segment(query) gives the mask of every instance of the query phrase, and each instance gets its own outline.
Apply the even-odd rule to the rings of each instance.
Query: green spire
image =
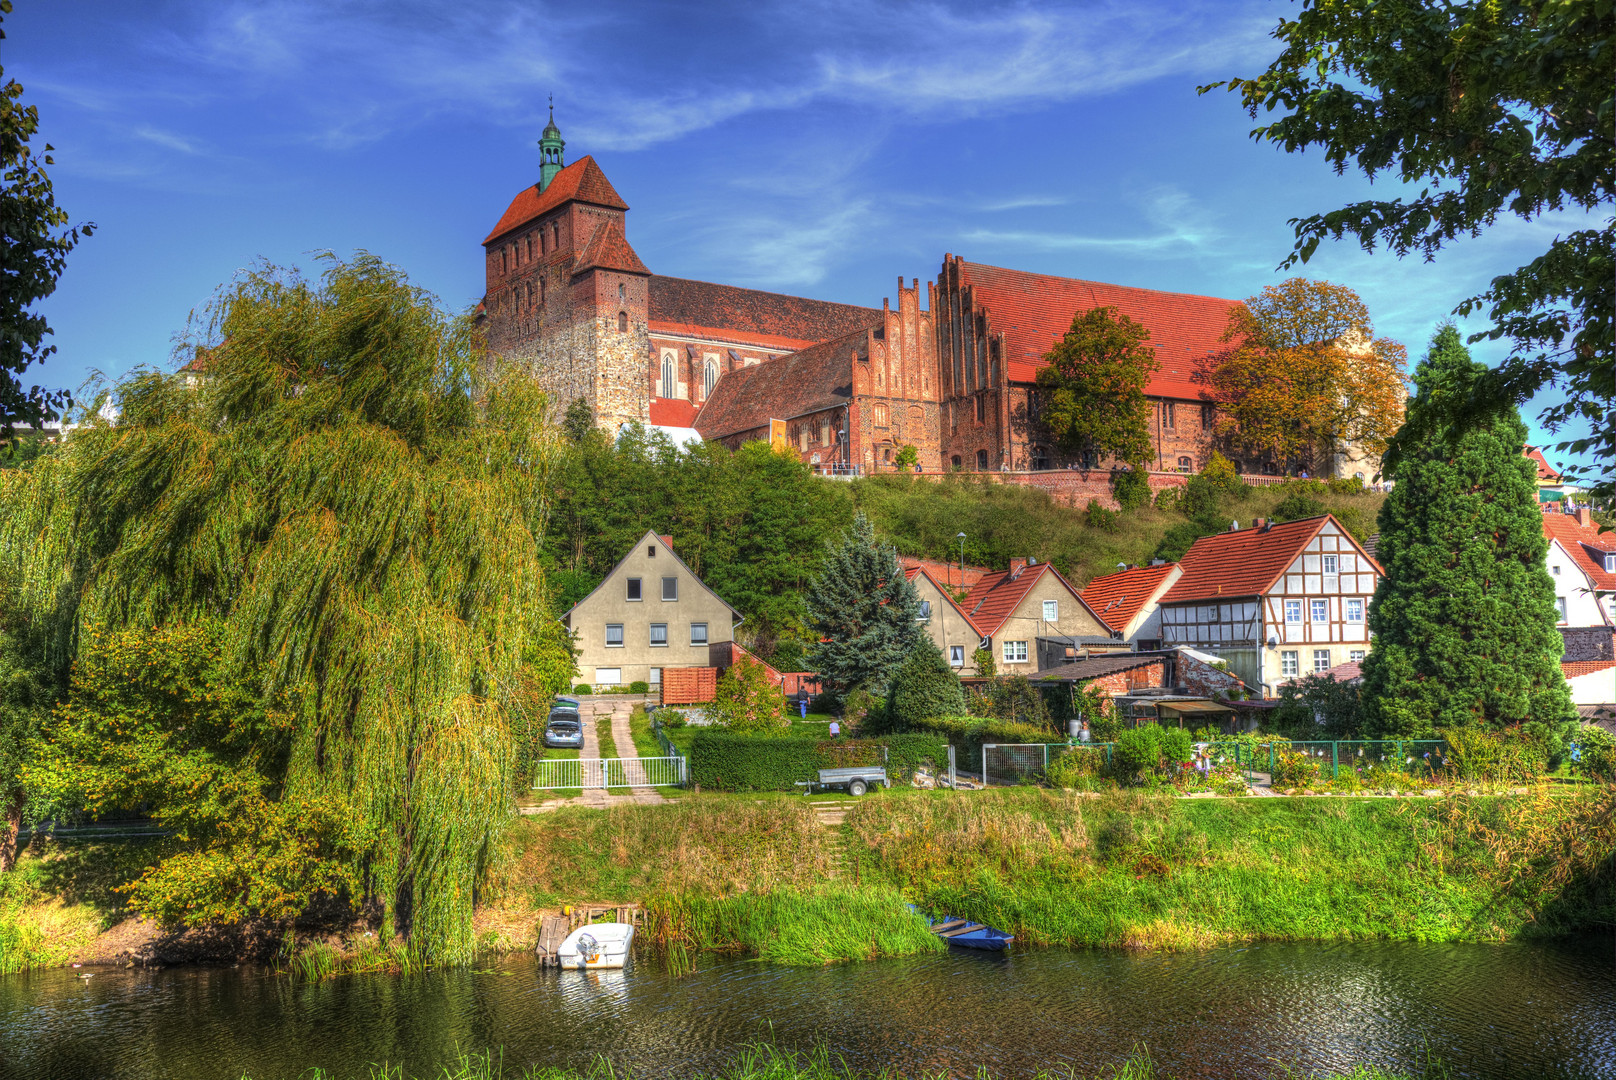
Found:
[[[544,191],[563,167],[563,151],[565,145],[553,116],[553,95],[550,96],[550,119],[542,134],[539,143],[541,150],[541,175],[538,185],[540,192]]]

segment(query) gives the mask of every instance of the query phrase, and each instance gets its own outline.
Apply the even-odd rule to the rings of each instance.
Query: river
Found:
[[[824,1044],[857,1067],[966,1072],[985,1064],[997,1075],[1025,1075],[1038,1066],[1070,1064],[1085,1074],[1122,1058],[1139,1043],[1173,1076],[1200,1079],[1264,1076],[1275,1061],[1312,1069],[1345,1068],[1358,1061],[1409,1067],[1429,1048],[1464,1077],[1616,1078],[1616,967],[1609,938],[1550,943],[1269,945],[1175,954],[1023,949],[1004,958],[964,952],[817,969],[785,968],[738,960],[712,960],[695,974],[676,980],[643,956],[621,973],[542,972],[526,955],[489,959],[476,969],[415,975],[357,975],[306,984],[253,968],[101,969],[87,981],[70,969],[0,977],[0,1077],[34,1080],[236,1080],[288,1080],[316,1064],[342,1077],[365,1075],[367,1062],[387,1061],[424,1074],[462,1048],[503,1047],[506,1063],[589,1065],[598,1053],[640,1075],[677,1076],[730,1063],[737,1046],[770,1035],[787,1045]]]

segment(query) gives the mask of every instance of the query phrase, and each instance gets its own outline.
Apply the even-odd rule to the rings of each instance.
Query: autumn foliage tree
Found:
[[[1045,357],[1046,365],[1037,374],[1037,385],[1045,403],[1040,418],[1062,449],[1071,452],[1087,452],[1133,465],[1146,464],[1154,455],[1148,427],[1152,409],[1144,394],[1150,375],[1160,366],[1146,328],[1109,306],[1078,313],[1062,341]]]
[[[1334,453],[1349,443],[1378,458],[1400,424],[1405,396],[1406,351],[1397,341],[1375,337],[1367,306],[1349,287],[1297,277],[1269,287],[1233,308],[1223,339],[1228,345],[1208,374],[1213,391],[1223,402],[1220,430],[1252,450],[1270,453],[1281,462],[1314,460],[1316,455]]]

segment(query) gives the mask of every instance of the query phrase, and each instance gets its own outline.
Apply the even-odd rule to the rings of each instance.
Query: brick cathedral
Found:
[[[540,179],[517,194],[485,240],[486,292],[481,309],[493,362],[528,367],[561,410],[577,398],[589,404],[600,426],[614,430],[624,422],[693,429],[728,446],[770,436],[771,420],[783,424],[787,441],[803,460],[825,472],[889,471],[903,445],[916,446],[923,471],[1027,472],[1109,470],[1109,462],[1082,461],[1062,453],[1039,423],[1035,375],[1078,311],[1108,305],[1147,327],[1162,364],[1148,385],[1157,473],[1196,471],[1219,448],[1248,473],[1276,472],[1275,463],[1240,457],[1214,435],[1215,404],[1194,375],[1218,345],[1235,301],[1062,278],[988,266],[945,254],[936,280],[908,285],[899,277],[896,306],[860,307],[658,275],[644,264],[627,240],[627,205],[591,156],[565,165],[563,140],[552,116],[541,139]]]

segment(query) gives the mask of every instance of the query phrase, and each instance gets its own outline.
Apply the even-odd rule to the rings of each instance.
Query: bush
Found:
[[[1024,675],[1017,674],[993,678],[982,690],[972,689],[968,699],[969,713],[1032,726],[1042,731],[1046,742],[1053,729],[1050,714],[1042,690]],[[1064,690],[1063,684],[1056,684]]]
[[[1247,486],[1230,460],[1219,453],[1214,451],[1199,475],[1212,488],[1227,498],[1242,498],[1247,490]]]
[[[1306,753],[1293,751],[1276,752],[1272,775],[1272,787],[1304,787],[1309,786],[1319,779],[1322,771],[1322,761]]]
[[[882,726],[882,702],[866,690],[861,687],[851,690],[842,701],[842,717],[845,733],[850,734],[867,728],[878,729]]]
[[[1579,775],[1606,782],[1616,781],[1616,737],[1604,729],[1593,725],[1582,725],[1574,737],[1573,770]]]
[[[742,659],[729,668],[718,681],[714,698],[707,710],[714,723],[735,732],[755,732],[784,731],[790,725],[785,713],[785,703],[781,690],[770,682],[765,668],[756,662]]]
[[[980,677],[992,679],[996,673],[996,667],[993,654],[991,649],[978,647],[973,653],[972,661],[977,673]]]
[[[644,694],[649,693],[649,683],[645,681],[637,680],[630,684],[629,693],[636,694]]]
[[[1306,490],[1295,490],[1287,494],[1273,510],[1273,520],[1277,522],[1289,522],[1319,516],[1325,513],[1326,509],[1322,501]]]
[[[1155,775],[1168,775],[1178,772],[1181,765],[1190,760],[1193,752],[1190,732],[1180,728],[1164,728],[1157,724],[1151,723],[1122,731],[1117,737],[1112,759],[1113,773],[1124,783],[1134,783]]]
[[[951,717],[930,717],[912,724],[911,731],[940,736],[943,740],[956,746],[964,763],[979,757],[983,743],[1007,744],[1052,742],[1050,734],[1046,729],[1022,723],[972,716],[955,716]]]
[[[574,695],[587,695],[591,694],[591,687],[587,684],[579,684],[574,686],[572,691]]]
[[[706,729],[695,734],[689,757],[689,775],[693,783],[710,790],[737,791],[797,791],[797,782],[815,780],[818,769],[884,764],[893,783],[908,783],[920,765],[937,765],[946,761],[946,740],[927,734],[894,735],[878,740],[814,740],[774,736],[749,735]]]
[[[1077,746],[1061,752],[1051,760],[1046,773],[1046,781],[1054,787],[1090,790],[1098,786],[1105,770],[1105,749],[1097,746]]]
[[[1112,493],[1122,511],[1130,511],[1141,508],[1150,502],[1151,494],[1148,478],[1144,470],[1115,470],[1111,475]]]
[[[931,716],[958,715],[966,711],[959,680],[930,636],[924,636],[899,668],[892,681],[882,725],[886,729],[903,730],[913,722]]]
[[[1171,511],[1177,509],[1183,494],[1182,488],[1174,485],[1163,489],[1155,495],[1154,506],[1159,511]]]
[[[681,728],[686,726],[688,721],[684,713],[675,709],[657,709],[654,715],[661,725],[668,728]]]
[[[1085,522],[1089,527],[1107,531],[1113,531],[1117,528],[1120,515],[1118,512],[1109,510],[1100,505],[1097,500],[1090,498],[1085,511]]]

